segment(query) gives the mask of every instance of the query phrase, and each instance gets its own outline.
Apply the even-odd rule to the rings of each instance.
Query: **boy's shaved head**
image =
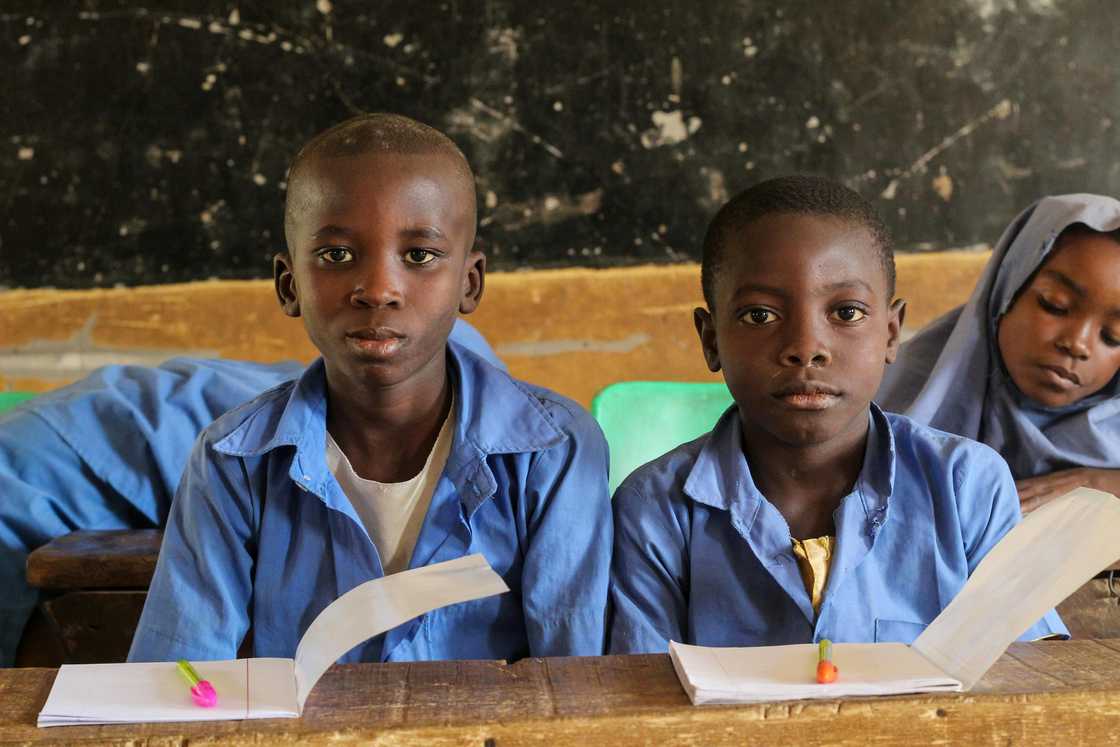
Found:
[[[703,243],[701,269],[703,294],[709,309],[714,311],[714,286],[723,255],[732,238],[754,220],[773,214],[812,215],[838,218],[866,228],[875,242],[887,283],[888,295],[893,296],[895,288],[895,267],[892,241],[882,220],[871,204],[854,191],[833,180],[816,176],[792,175],[763,181],[738,194],[722,207],[710,224]]]
[[[319,159],[343,158],[376,153],[399,155],[444,155],[455,165],[465,196],[469,196],[469,209],[472,214],[476,212],[474,175],[463,153],[453,141],[439,130],[402,115],[387,113],[368,113],[353,117],[316,135],[299,150],[292,162],[289,170],[285,209],[285,231],[290,243],[292,235],[292,220],[300,202],[300,180],[308,164]]]

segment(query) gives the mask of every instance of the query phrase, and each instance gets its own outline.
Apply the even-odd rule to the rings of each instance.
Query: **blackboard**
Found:
[[[1107,0],[940,0],[932,3],[880,0],[707,0],[596,2],[276,0],[245,2],[8,2],[0,3],[0,90],[4,103],[0,149],[0,287],[90,287],[268,276],[270,255],[282,244],[281,211],[287,160],[308,136],[358,111],[392,110],[415,117],[451,133],[477,169],[482,243],[497,270],[695,260],[706,223],[723,199],[757,180],[797,170],[834,176],[876,201],[904,251],[992,243],[1016,212],[1042,194],[1073,191],[1119,192],[1120,4]]]

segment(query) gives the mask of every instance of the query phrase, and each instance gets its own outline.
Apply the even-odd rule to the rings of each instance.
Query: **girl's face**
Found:
[[[1010,377],[1025,395],[1044,406],[1057,407],[1074,403],[1097,392],[1109,383],[1120,369],[1120,241],[1107,234],[1076,228],[1063,233],[1050,256],[999,322],[997,335],[999,350]]]

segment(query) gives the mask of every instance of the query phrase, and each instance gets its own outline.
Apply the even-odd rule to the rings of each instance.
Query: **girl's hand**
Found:
[[[1032,478],[1027,478],[1016,482],[1023,514],[1029,513],[1052,500],[1079,487],[1088,487],[1108,492],[1116,495],[1120,494],[1120,470],[1085,468],[1071,468]]]

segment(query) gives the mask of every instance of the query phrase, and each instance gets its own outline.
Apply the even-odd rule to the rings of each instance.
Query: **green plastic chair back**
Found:
[[[29,392],[10,391],[6,392],[0,392],[0,412],[11,408],[25,401],[34,397],[35,393]]]
[[[657,382],[620,382],[606,387],[596,395],[590,410],[605,434],[610,450],[610,487],[611,493],[637,467],[660,456],[675,447],[710,431],[720,416],[733,402],[725,383]]]

